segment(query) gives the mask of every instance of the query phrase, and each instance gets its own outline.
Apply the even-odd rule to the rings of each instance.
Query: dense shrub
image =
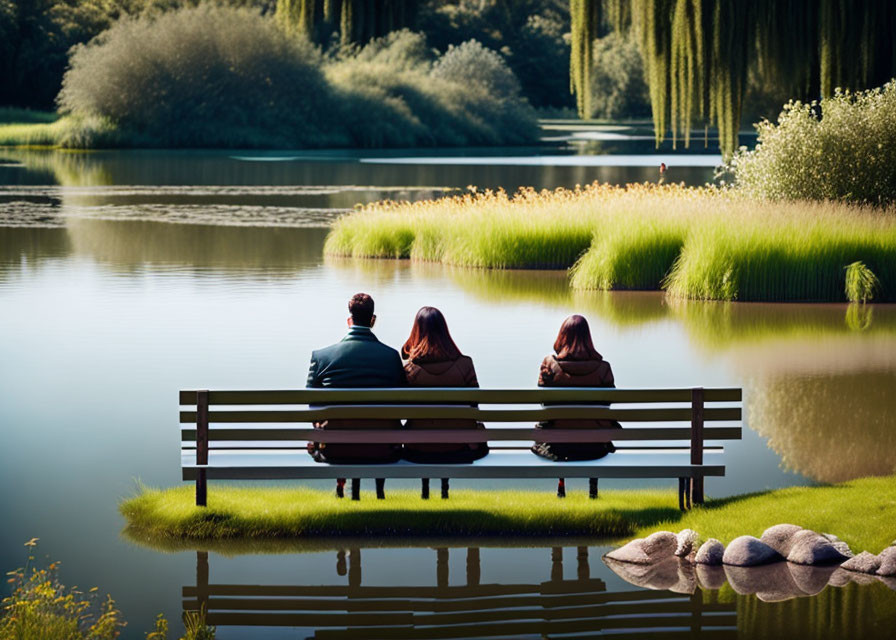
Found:
[[[610,119],[651,117],[651,109],[648,89],[644,76],[644,67],[637,43],[633,34],[625,35],[615,32],[594,41],[593,62],[591,87],[592,95],[591,101],[592,109],[591,117]]]
[[[775,123],[764,121],[757,125],[758,143],[754,150],[741,149],[728,164],[727,169],[734,177],[736,186],[746,194],[777,199],[826,199],[878,204],[896,202],[896,83],[891,82],[881,88],[861,93],[837,92],[832,98],[822,100],[820,104],[788,103]]]
[[[311,43],[282,33],[272,20],[250,10],[207,5],[170,11],[157,17],[125,18],[89,44],[75,49],[59,100],[61,107],[79,118],[113,123],[132,144],[174,146],[264,146],[271,147],[464,145],[517,143],[535,140],[538,130],[533,110],[519,92],[518,83],[499,55],[474,42],[461,45],[436,60],[423,35],[400,30],[360,48],[344,47],[325,58]],[[88,136],[68,136],[72,140],[87,140]]]
[[[515,88],[519,85],[499,56],[475,42],[452,49],[434,61],[422,35],[402,30],[373,41],[358,51],[338,56],[326,66],[326,75],[339,96],[340,120],[347,128],[354,144],[361,146],[463,145],[521,143],[535,140],[538,131],[534,111]],[[459,54],[469,63],[466,75],[455,63]],[[485,67],[486,73],[477,72],[478,67]]]
[[[474,39],[493,51],[498,52],[519,80],[523,94],[535,107],[559,109],[575,106],[569,90],[569,63],[570,51],[567,37],[570,27],[568,0],[443,0],[426,0],[421,8],[418,26],[426,35],[429,44],[440,51],[446,51],[449,47]]]
[[[448,49],[434,64],[432,70],[433,77],[459,83],[473,83],[490,93],[503,99],[519,98],[520,90],[519,81],[500,56],[474,39],[465,42],[457,46],[451,45]]]
[[[330,124],[332,109],[330,92],[323,75],[319,51],[303,40],[287,37],[269,19],[252,10],[206,4],[167,12],[155,17],[123,18],[91,43],[75,48],[59,99],[61,109],[79,114],[102,116],[120,126],[165,145],[184,146],[314,146],[346,143],[344,135]]]

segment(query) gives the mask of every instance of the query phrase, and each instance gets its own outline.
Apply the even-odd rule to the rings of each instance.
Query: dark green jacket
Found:
[[[327,387],[340,388],[390,387],[406,385],[405,371],[399,354],[396,350],[381,343],[368,327],[352,326],[343,340],[331,346],[312,352],[311,362],[306,386],[310,388],[323,388]]]
[[[343,341],[313,352],[307,382],[308,388],[327,388],[397,387],[407,385],[404,367],[397,351],[379,342],[369,327],[352,326]],[[318,462],[348,463],[370,463],[393,462],[399,458],[400,446],[384,444],[320,444],[309,447],[309,451]],[[319,428],[330,429],[401,429],[400,420],[329,420],[314,425]]]

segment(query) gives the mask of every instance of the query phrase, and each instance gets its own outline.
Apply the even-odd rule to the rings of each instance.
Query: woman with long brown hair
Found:
[[[582,315],[572,315],[564,320],[553,346],[554,354],[545,357],[540,367],[538,387],[616,387],[610,364],[595,349],[587,321]],[[602,443],[537,443],[531,450],[538,455],[557,461],[574,461],[599,459],[616,450],[612,442]],[[555,420],[537,424],[538,428],[588,429],[593,428],[622,428],[616,420],[583,419],[579,420]],[[597,497],[597,479],[592,477],[589,481],[589,493],[592,498]],[[565,481],[561,477],[558,482],[558,497],[565,497]]]
[[[401,353],[409,386],[426,387],[479,387],[472,359],[462,354],[451,337],[443,314],[435,307],[422,307],[416,315],[410,336],[401,349]],[[404,445],[403,457],[411,462],[424,463],[469,463],[488,454],[488,443],[474,443],[468,444],[444,443],[436,444],[421,443]],[[409,419],[404,427],[410,429],[472,429],[483,428],[483,424],[471,419]],[[422,498],[429,499],[429,479],[425,477],[422,481]],[[448,498],[449,492],[448,478],[442,478],[442,498]]]

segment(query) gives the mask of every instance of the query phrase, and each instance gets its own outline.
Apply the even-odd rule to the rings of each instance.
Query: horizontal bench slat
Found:
[[[260,404],[269,405],[337,402],[363,403],[368,402],[450,402],[464,401],[499,404],[520,404],[538,402],[589,402],[642,403],[691,402],[692,392],[691,388],[669,389],[558,388],[510,389],[417,388],[353,389],[246,390],[231,390],[209,391],[209,404],[214,405],[247,405]],[[742,398],[741,388],[707,388],[703,390],[705,402],[739,402]],[[180,405],[195,406],[197,390],[184,390],[179,393]]]
[[[510,428],[437,430],[332,430],[307,428],[209,428],[209,441],[309,441],[329,443],[464,443],[500,441],[579,442],[596,442],[646,440],[690,440],[692,430],[687,427],[630,428],[626,429],[556,429]],[[704,429],[704,438],[708,440],[741,439],[741,427],[709,427]],[[196,428],[181,428],[182,441],[192,442],[196,440]]]
[[[347,406],[334,406],[300,410],[255,410],[209,411],[209,423],[304,423],[334,419],[468,419],[499,422],[533,422],[555,419],[613,419],[621,421],[653,422],[676,421],[690,421],[692,417],[692,408],[647,408],[623,409],[573,406],[520,409],[482,409],[474,407],[454,406],[351,405]],[[737,407],[725,408],[708,408],[703,411],[704,421],[732,421],[741,419],[741,409]],[[180,411],[180,423],[196,423],[197,411]]]
[[[381,477],[400,479],[412,479],[446,477],[461,479],[556,479],[560,473],[564,478],[587,478],[642,479],[720,476],[724,476],[725,466],[717,465],[658,466],[649,468],[639,467],[572,467],[566,463],[552,468],[538,468],[522,467],[506,468],[496,467],[482,468],[463,465],[415,465],[411,466],[379,465],[321,465],[314,467],[207,467],[208,480],[251,480],[332,479],[346,477],[367,479]],[[192,481],[196,479],[196,467],[183,467],[183,481]]]
[[[404,461],[384,464],[318,464],[305,451],[285,452],[268,452],[212,451],[209,455],[209,465],[202,465],[209,479],[327,479],[338,477],[372,478],[377,477],[402,478],[446,477],[457,478],[555,478],[560,474],[565,477],[636,478],[668,478],[722,476],[724,472],[720,454],[707,452],[705,465],[691,464],[689,453],[683,452],[617,453],[598,460],[557,463],[540,457],[528,451],[499,451],[468,464],[417,464]],[[181,463],[185,479],[194,479],[197,467],[195,452],[182,450]]]

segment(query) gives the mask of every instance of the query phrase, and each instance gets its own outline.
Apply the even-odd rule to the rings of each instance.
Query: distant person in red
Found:
[[[660,176],[659,180],[659,184],[663,183],[665,178],[665,174],[667,170],[667,165],[663,162],[661,162],[659,169]]]

